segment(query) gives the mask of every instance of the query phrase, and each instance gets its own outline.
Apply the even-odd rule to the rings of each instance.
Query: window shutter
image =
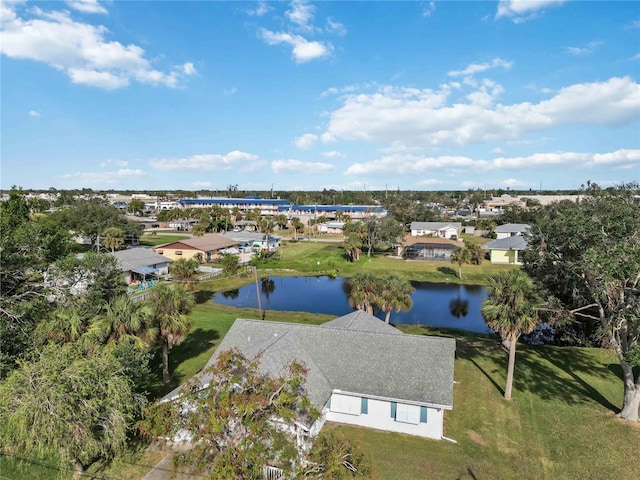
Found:
[[[327,409],[329,409],[330,411],[331,405],[331,399],[330,397],[327,403]]]
[[[420,409],[420,423],[427,423],[427,407],[425,406],[421,406]]]
[[[368,398],[362,397],[361,400],[361,414],[368,414]]]
[[[391,402],[391,418],[396,418],[397,404],[396,402]]]

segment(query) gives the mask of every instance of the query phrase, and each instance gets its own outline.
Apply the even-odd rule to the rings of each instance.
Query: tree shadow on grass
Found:
[[[453,276],[457,278],[458,273],[453,269],[449,267],[443,267],[445,266],[441,267],[438,267],[437,270],[438,271],[443,274],[445,275],[449,275]]]
[[[612,403],[593,386],[589,382],[589,377],[594,377],[613,382],[619,381],[619,369],[614,369],[615,365],[604,364],[586,350],[577,348],[545,346],[537,347],[518,344],[516,355],[514,382],[514,397],[518,391],[532,393],[544,400],[560,400],[570,405],[586,404],[593,401],[614,412],[618,412],[619,408]],[[459,338],[457,346],[458,356],[470,361],[494,386],[503,395],[505,390],[501,385],[506,374],[508,361],[508,353],[500,347],[498,342],[487,340],[475,340],[467,341]]]
[[[152,366],[152,374],[155,380],[152,385],[151,392],[153,397],[162,395],[172,390],[182,383],[184,379],[184,375],[175,371],[178,365],[189,359],[194,358],[213,347],[216,340],[221,339],[218,331],[214,330],[204,330],[200,328],[190,332],[184,341],[169,351],[169,371],[171,375],[170,381],[166,383],[162,381],[162,348],[157,348],[150,363]]]

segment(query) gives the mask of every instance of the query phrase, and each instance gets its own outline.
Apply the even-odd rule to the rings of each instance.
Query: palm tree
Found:
[[[462,265],[470,262],[470,253],[467,247],[455,247],[452,253],[451,258],[451,262],[458,264],[458,277],[462,280],[462,272],[461,267]]]
[[[118,248],[124,244],[124,233],[122,229],[115,227],[109,227],[104,230],[102,234],[105,238],[103,244],[107,248],[109,248],[113,252]]]
[[[78,306],[73,305],[62,306],[53,311],[49,317],[38,324],[36,334],[45,340],[57,343],[66,343],[78,341],[87,330],[89,325],[89,319],[83,314]]]
[[[481,311],[489,328],[509,342],[509,357],[507,379],[504,396],[505,399],[511,399],[517,339],[523,334],[529,333],[535,328],[539,321],[537,307],[540,302],[537,289],[530,277],[523,270],[516,269],[490,276],[487,288],[488,297],[482,304]]]
[[[180,344],[191,328],[191,320],[187,315],[195,305],[193,295],[180,285],[173,286],[162,282],[154,290],[150,301],[153,306],[152,325],[157,331],[157,341],[162,344],[163,352],[163,380],[167,382],[170,378],[168,360],[169,350]]]
[[[385,323],[389,324],[391,311],[394,310],[397,312],[410,310],[413,305],[411,295],[414,290],[409,281],[398,277],[393,274],[381,279],[377,282],[381,290],[375,302],[376,306],[382,311],[386,313],[385,319]]]
[[[133,303],[127,295],[122,295],[104,306],[102,312],[94,320],[88,332],[88,337],[95,341],[109,345],[124,343],[132,343],[140,348],[146,348],[149,341],[155,337],[155,332],[150,323],[151,311],[150,306],[143,303]]]
[[[354,308],[365,311],[370,314],[373,314],[373,306],[375,302],[376,290],[376,280],[372,273],[368,272],[358,272],[349,280],[348,293],[349,303]]]
[[[194,291],[198,275],[196,269],[200,263],[196,258],[186,259],[182,258],[175,261],[171,264],[170,269],[172,276],[176,281],[183,282],[186,288]]]

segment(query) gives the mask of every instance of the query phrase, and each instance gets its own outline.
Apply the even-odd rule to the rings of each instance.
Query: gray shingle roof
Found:
[[[527,233],[531,229],[530,225],[526,224],[519,224],[511,223],[497,226],[494,230],[494,232],[499,233]]]
[[[525,237],[520,235],[515,235],[517,236],[513,236],[501,239],[491,241],[486,244],[486,248],[490,250],[494,249],[501,250],[525,250],[527,247],[527,241]]]
[[[218,353],[235,347],[249,358],[261,352],[260,366],[263,373],[271,375],[283,374],[287,365],[294,359],[304,363],[308,368],[306,386],[311,402],[321,409],[326,403],[334,389],[368,396],[412,403],[432,405],[450,409],[453,405],[453,379],[455,348],[455,339],[410,335],[405,335],[372,316],[356,312],[319,326],[241,319],[236,320],[207,365],[213,364]],[[208,383],[207,376],[202,374],[200,381],[204,384]],[[178,393],[177,389],[164,397],[171,398]]]
[[[117,259],[122,271],[126,272],[137,268],[173,262],[169,258],[159,254],[149,248],[143,247],[139,247],[108,253]]]
[[[448,226],[459,230],[462,228],[462,224],[459,222],[411,222],[411,227],[410,225],[411,230],[431,230],[435,231],[440,230]]]

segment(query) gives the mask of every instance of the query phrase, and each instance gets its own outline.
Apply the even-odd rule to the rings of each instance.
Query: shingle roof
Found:
[[[462,224],[459,222],[411,222],[410,230],[432,230],[436,231],[447,227],[451,227],[459,230],[462,228]]]
[[[528,232],[531,228],[531,226],[527,224],[519,224],[511,223],[497,226],[494,230],[494,232],[499,233],[524,233]]]
[[[322,409],[334,389],[374,397],[420,404],[432,405],[449,409],[453,407],[453,374],[455,350],[455,339],[410,335],[405,335],[390,327],[373,326],[375,322],[385,325],[375,317],[350,314],[319,326],[241,319],[236,320],[207,365],[214,364],[218,352],[236,348],[249,357],[261,352],[260,367],[264,374],[275,375],[284,373],[284,368],[294,359],[304,363],[308,368],[306,387],[310,399],[315,406]],[[170,399],[178,393],[178,388],[164,398]],[[207,384],[207,376],[203,375],[200,380],[203,384]]]
[[[197,237],[195,237],[155,247],[156,248],[165,248],[169,249],[174,244],[178,243],[203,251],[216,251],[238,245],[238,242],[223,235],[219,234],[210,234]]]
[[[121,270],[126,272],[136,268],[172,262],[172,260],[164,256],[157,253],[150,248],[143,247],[139,247],[108,253],[118,260]]]
[[[485,248],[490,250],[494,249],[499,250],[524,250],[528,247],[527,241],[525,237],[521,235],[513,236],[501,239],[493,240],[487,243]]]

